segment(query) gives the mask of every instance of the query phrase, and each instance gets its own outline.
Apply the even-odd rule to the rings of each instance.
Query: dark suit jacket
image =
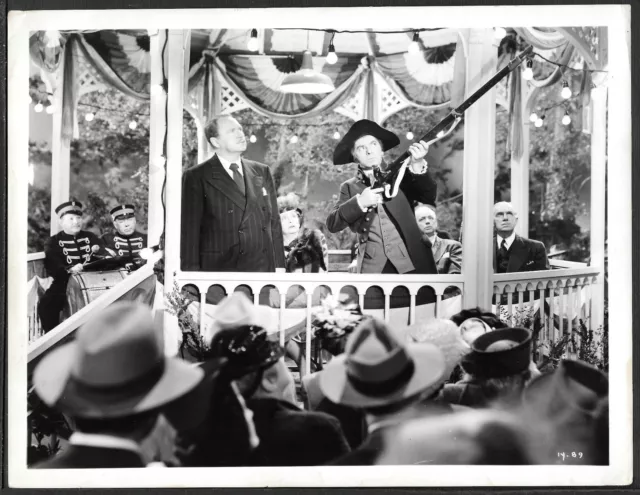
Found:
[[[132,451],[124,449],[115,449],[84,446],[70,444],[66,449],[50,459],[34,466],[35,469],[68,469],[91,468],[137,468],[146,467],[139,455]]]
[[[447,239],[443,239],[436,235],[432,248],[434,259],[438,269],[438,274],[461,274],[462,254],[462,245],[458,241]]]
[[[415,220],[412,203],[416,201],[427,204],[435,205],[437,185],[429,173],[417,175],[407,171],[403,179],[397,196],[384,204],[386,211],[398,230],[404,241],[409,255],[417,273],[421,274],[438,273],[430,248],[422,242],[420,231]],[[339,232],[348,227],[357,235],[361,249],[368,242],[370,226],[377,214],[371,207],[367,213],[363,212],[357,202],[356,195],[362,193],[367,186],[361,178],[355,177],[342,183],[340,191],[340,198],[329,215],[326,222],[328,230],[333,233]],[[359,249],[359,266],[366,250]]]
[[[274,183],[269,169],[266,165],[243,159],[242,163],[245,182],[246,195],[244,197],[215,154],[212,158],[184,172],[182,198],[181,253],[183,270],[194,271],[274,272],[276,267],[284,267],[284,251],[280,217],[278,213]]]
[[[249,399],[246,404],[254,413],[254,421],[260,444],[254,452],[250,466],[308,466],[325,464],[349,452],[349,447],[337,419],[324,413],[304,411],[289,403],[275,399]]]
[[[515,238],[509,250],[510,256],[507,273],[549,270],[550,268],[544,244],[540,242],[522,237],[516,234]],[[497,266],[497,237],[494,235],[493,246],[493,260],[494,272],[496,272]]]

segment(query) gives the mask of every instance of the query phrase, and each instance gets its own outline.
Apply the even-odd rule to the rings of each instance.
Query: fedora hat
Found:
[[[393,336],[385,323],[374,319],[367,319],[357,327],[347,340],[345,353],[332,359],[324,370],[319,373],[319,383],[322,393],[334,403],[361,408],[377,407],[396,403],[425,391],[430,388],[435,389],[440,386],[444,378],[445,360],[441,351],[432,344],[413,344],[403,345]]]
[[[360,138],[367,135],[375,137],[381,141],[383,151],[387,151],[395,147],[400,144],[400,140],[397,135],[390,131],[385,129],[375,122],[366,119],[362,119],[354,123],[349,130],[337,145],[334,151],[333,158],[334,165],[343,165],[353,162],[352,149],[355,142]]]
[[[220,301],[211,314],[212,322],[205,330],[203,338],[208,344],[220,330],[245,326],[258,326],[266,330],[267,334],[271,337],[279,332],[280,311],[267,305],[255,304],[242,292],[235,292]],[[289,334],[293,329],[302,330],[307,315],[296,314],[285,310],[283,322],[283,327]]]
[[[532,380],[523,392],[523,401],[526,406],[549,417],[561,416],[567,412],[575,412],[590,415],[594,414],[601,402],[608,398],[608,376],[597,368],[581,361],[573,360],[562,360],[554,371],[544,374]]]
[[[116,302],[97,315],[94,319],[80,327],[74,341],[55,349],[43,358],[34,371],[33,382],[37,393],[46,404],[74,417],[101,419],[124,417],[156,409],[184,395],[196,387],[203,377],[203,372],[179,359],[164,357],[163,335],[155,325],[149,308],[138,303],[128,302]]]
[[[466,372],[480,378],[495,378],[511,376],[526,371],[531,364],[532,344],[532,336],[530,331],[523,328],[505,328],[492,331],[481,335],[471,342],[471,352],[464,357],[461,364]]]

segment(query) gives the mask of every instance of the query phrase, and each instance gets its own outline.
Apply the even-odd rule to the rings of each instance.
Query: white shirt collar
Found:
[[[240,175],[244,176],[242,164],[240,159],[234,162],[229,161],[219,155],[216,154],[216,155],[218,159],[225,169],[229,175],[233,178],[233,171],[230,170],[230,166],[233,162],[238,164],[238,170],[240,174]]]
[[[92,434],[80,432],[74,432],[69,439],[69,441],[72,445],[102,448],[119,449],[133,451],[142,457],[142,453],[139,445],[135,441],[125,438],[102,434]]]
[[[504,238],[498,234],[497,237],[497,242],[498,248],[500,248],[502,244],[503,239],[504,240],[506,241],[506,245],[507,251],[511,246],[514,241],[516,236],[515,231],[509,236],[510,237]]]

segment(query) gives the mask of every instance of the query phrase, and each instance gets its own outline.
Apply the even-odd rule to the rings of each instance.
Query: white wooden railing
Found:
[[[495,311],[500,312],[504,307],[512,325],[519,324],[518,320],[525,307],[533,308],[541,316],[539,341],[543,343],[557,342],[565,334],[572,335],[580,319],[589,330],[597,330],[602,324],[601,316],[603,312],[604,301],[594,296],[594,287],[602,282],[601,269],[580,264],[580,267],[566,268],[544,271],[498,274],[494,274],[494,286],[495,304],[502,306]],[[562,262],[574,266],[579,265],[569,262]]]
[[[221,286],[226,294],[230,294],[241,286],[249,286],[257,305],[262,289],[266,287],[276,290],[279,296],[280,326],[280,343],[285,344],[285,312],[296,311],[306,319],[306,355],[310,356],[311,336],[312,300],[317,289],[327,287],[336,298],[344,288],[354,288],[358,295],[358,303],[364,309],[365,295],[370,288],[377,287],[384,293],[383,318],[389,322],[394,311],[390,303],[393,291],[398,287],[405,287],[409,294],[409,306],[405,309],[402,317],[405,324],[416,322],[420,315],[417,310],[423,308],[416,305],[416,296],[423,287],[430,287],[435,293],[435,303],[430,305],[434,316],[451,316],[442,314],[443,296],[447,287],[455,287],[463,293],[464,283],[462,275],[397,275],[355,274],[342,272],[326,273],[261,273],[241,274],[225,272],[177,272],[175,280],[179,287],[193,286],[198,289],[200,299],[199,320],[201,333],[205,334],[206,300],[208,289],[213,286]],[[289,289],[297,286],[302,288],[306,297],[306,306],[298,309],[286,308],[287,293]],[[307,372],[309,372],[310,361],[306,360]]]

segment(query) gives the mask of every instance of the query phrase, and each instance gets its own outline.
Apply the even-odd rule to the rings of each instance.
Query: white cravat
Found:
[[[242,177],[243,176],[244,176],[242,164],[240,159],[234,162],[229,161],[218,155],[216,155],[230,177],[235,180],[233,175],[233,171],[230,168],[230,167],[232,163],[236,163],[238,166],[238,171]]]
[[[505,238],[499,235],[497,235],[497,244],[499,249],[502,245],[502,243],[504,240],[506,249],[509,250],[511,246],[515,239],[515,232],[512,232],[512,233],[509,237]]]

